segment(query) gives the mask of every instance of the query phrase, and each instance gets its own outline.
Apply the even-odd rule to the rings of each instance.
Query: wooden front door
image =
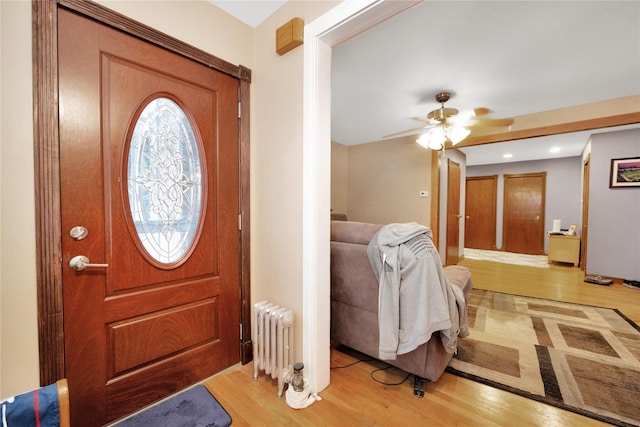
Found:
[[[465,208],[465,247],[477,249],[496,250],[496,219],[497,185],[497,175],[492,176],[472,177],[466,177]]]
[[[72,425],[95,426],[120,417],[240,361],[239,312],[238,85],[237,79],[68,11],[59,10],[59,70],[62,266],[66,376],[69,382]]]
[[[540,255],[544,254],[544,241],[546,172],[537,173],[510,175],[504,175],[503,249],[509,252]]]
[[[460,190],[461,178],[460,165],[448,159],[448,180],[447,203],[447,229],[446,240],[447,244],[446,251],[446,265],[453,265],[458,263],[459,259],[459,251],[460,221],[461,217],[460,210]]]

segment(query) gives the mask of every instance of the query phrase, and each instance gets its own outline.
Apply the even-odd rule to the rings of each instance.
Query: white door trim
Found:
[[[306,26],[304,35],[303,154],[303,201],[302,213],[303,237],[302,246],[303,298],[302,349],[306,376],[312,391],[319,392],[328,386],[330,381],[330,277],[329,273],[330,257],[330,203],[331,55],[332,47],[399,13],[422,1],[418,0],[401,1],[379,0],[346,0]]]

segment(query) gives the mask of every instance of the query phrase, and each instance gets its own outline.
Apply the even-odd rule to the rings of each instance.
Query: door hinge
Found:
[[[243,325],[244,324],[240,323],[240,338],[241,342],[243,338]]]
[[[238,102],[238,117],[240,120],[241,116],[241,102]]]
[[[238,230],[241,231],[242,231],[242,216],[240,213],[238,216]]]

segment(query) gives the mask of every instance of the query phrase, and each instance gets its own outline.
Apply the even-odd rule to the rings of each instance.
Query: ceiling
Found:
[[[285,4],[287,0],[208,0],[209,2],[222,9],[239,20],[254,28],[261,23],[268,17]]]
[[[496,118],[518,116],[626,96],[640,94],[640,1],[437,1],[431,0],[414,6],[401,14],[334,48],[332,62],[332,140],[347,146],[381,140],[386,135],[421,126],[412,117],[423,116],[440,105],[433,99],[436,93],[447,89],[455,94],[446,105],[464,111],[479,107],[490,108]],[[580,155],[590,134],[594,131],[537,138],[534,145],[530,140],[464,148],[468,165]],[[550,147],[560,147],[560,152],[549,153]],[[513,154],[511,158],[502,158],[505,153]]]
[[[436,93],[447,90],[454,94],[446,105],[463,111],[484,106],[492,110],[492,118],[510,117],[640,94],[640,1],[462,1],[428,0],[333,48],[332,71],[332,140],[347,146],[382,140],[383,136],[419,126],[411,117],[423,116],[440,105],[433,99]],[[558,135],[511,142],[461,148],[466,153],[468,165],[505,162],[580,155],[590,134],[638,126],[627,126],[617,128]],[[208,0],[254,28],[287,1],[228,1]],[[553,147],[558,147],[560,151],[548,152]],[[503,158],[509,152],[513,157]]]

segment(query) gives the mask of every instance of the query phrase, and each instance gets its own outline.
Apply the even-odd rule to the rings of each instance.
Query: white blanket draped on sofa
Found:
[[[455,353],[457,346],[457,338],[469,336],[463,291],[457,286],[451,286],[446,279],[438,252],[433,244],[431,230],[425,226],[413,222],[388,224],[381,228],[372,238],[367,248],[367,253],[379,286],[378,316],[379,326],[379,359],[395,360],[398,355],[408,353],[429,340],[434,332],[440,332],[442,342],[448,353]]]

